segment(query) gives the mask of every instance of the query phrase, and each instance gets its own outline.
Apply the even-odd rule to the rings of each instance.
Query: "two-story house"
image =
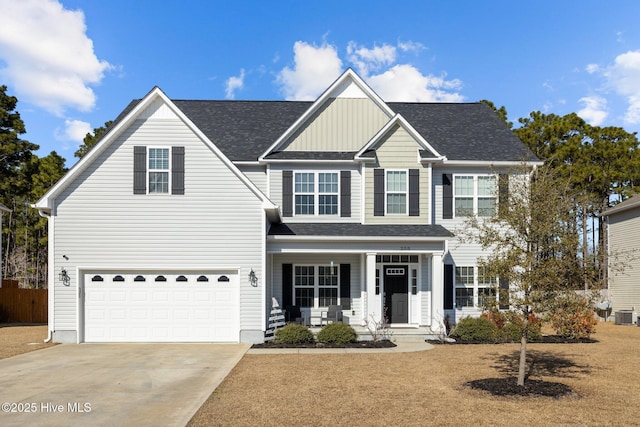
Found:
[[[94,148],[35,205],[49,220],[50,332],[57,342],[162,341],[262,342],[273,297],[284,307],[298,306],[306,323],[314,324],[329,305],[342,305],[344,321],[356,326],[384,316],[390,326],[440,331],[444,316],[478,315],[486,295],[495,295],[496,278],[485,277],[476,265],[483,252],[477,245],[459,242],[455,234],[468,215],[493,216],[508,193],[510,167],[540,163],[489,108],[481,103],[386,103],[355,73],[348,69],[314,102],[254,101],[172,101],[158,87],[128,106]]]

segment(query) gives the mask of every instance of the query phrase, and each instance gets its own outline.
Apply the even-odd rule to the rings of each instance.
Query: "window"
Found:
[[[386,183],[385,187],[386,191],[386,210],[387,214],[407,214],[407,171],[395,170],[386,170]]]
[[[149,193],[169,193],[169,148],[149,148],[148,157],[148,169],[149,173],[148,177],[149,183]]]
[[[417,269],[412,269],[411,272],[411,292],[413,295],[417,295],[418,291],[418,286]]]
[[[339,186],[339,180],[338,173],[332,172],[300,172],[294,174],[294,193],[295,215],[338,215]]]
[[[496,289],[497,279],[486,274],[486,268],[478,265],[477,269],[472,266],[461,266],[456,268],[455,281],[456,288],[455,291],[457,308],[472,307],[483,308],[495,301],[497,297]],[[477,271],[477,278],[473,275]]]
[[[497,193],[496,180],[496,176],[492,175],[471,175],[467,176],[455,176],[454,181],[454,203],[456,216],[466,216],[477,215],[481,217],[489,217],[495,215],[496,211],[496,197]]]
[[[296,266],[295,269],[294,283],[295,289],[295,305],[301,307],[314,307],[314,266]]]
[[[474,307],[474,266],[462,266],[460,267],[456,267],[455,272],[455,282],[456,306],[460,308],[463,307]]]
[[[294,281],[295,305],[301,307],[318,308],[327,307],[330,305],[338,305],[339,293],[338,267],[333,266],[295,266],[294,273]]]
[[[338,283],[337,268],[329,266],[320,266],[318,275],[319,295],[319,307],[327,307],[330,305],[338,305]]]

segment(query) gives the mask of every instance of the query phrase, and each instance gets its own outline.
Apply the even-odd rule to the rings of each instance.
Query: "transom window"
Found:
[[[476,215],[482,217],[488,217],[496,215],[496,198],[497,194],[496,175],[464,175],[464,176],[454,176],[454,190],[455,216],[469,216]]]
[[[170,168],[169,161],[169,148],[149,148],[148,157],[148,165],[149,193],[169,193],[169,172]]]
[[[294,191],[295,215],[338,215],[339,186],[338,173],[334,172],[298,172],[294,174]]]
[[[338,274],[338,267],[326,266],[295,266],[294,273],[294,283],[295,305],[300,307],[319,308],[338,304],[339,291]]]
[[[408,185],[407,184],[407,170],[386,170],[386,182],[385,186],[386,192],[386,210],[387,214],[407,214],[407,203],[408,199],[407,192]]]

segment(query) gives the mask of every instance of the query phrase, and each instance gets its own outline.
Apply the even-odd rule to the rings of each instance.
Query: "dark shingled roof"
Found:
[[[490,107],[482,103],[387,103],[393,111],[402,115],[424,138],[436,150],[450,160],[495,161],[509,161],[538,160],[501,120]],[[215,144],[233,161],[255,161],[263,153],[311,106],[313,102],[291,101],[243,101],[173,100],[176,106]],[[315,153],[311,152],[299,153],[274,152],[267,157],[275,159],[291,159],[293,155],[300,159],[341,160],[353,158],[353,153]],[[117,118],[116,122],[123,118],[140,100],[133,100]],[[420,156],[430,158],[432,153],[423,152]],[[366,153],[363,157],[371,157],[372,153]]]
[[[398,237],[440,237],[442,238],[453,237],[453,234],[440,225],[377,225],[353,223],[283,223],[274,225],[270,229],[268,235],[273,236],[327,236],[346,237],[383,236]]]

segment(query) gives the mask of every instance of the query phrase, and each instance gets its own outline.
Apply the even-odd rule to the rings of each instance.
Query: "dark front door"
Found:
[[[386,317],[390,323],[408,323],[408,266],[388,265],[384,267],[384,301],[386,312]]]

